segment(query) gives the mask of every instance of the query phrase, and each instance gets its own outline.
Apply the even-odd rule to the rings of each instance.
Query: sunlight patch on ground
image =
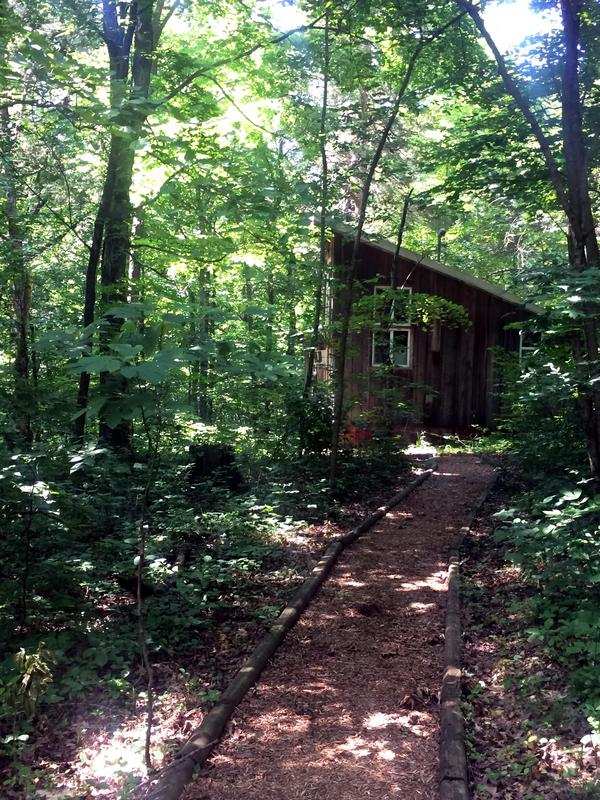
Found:
[[[401,584],[401,589],[407,591],[416,591],[420,589],[427,588],[437,592],[445,590],[445,572],[438,572],[423,580],[407,581]]]
[[[409,445],[404,451],[406,455],[425,455],[433,457],[437,454],[436,448],[433,445],[426,441],[420,441],[422,442]]]
[[[260,731],[261,737],[272,738],[277,735],[297,733],[295,734],[305,733],[308,729],[309,725],[309,721],[306,716],[286,708],[280,708],[260,716],[256,721],[254,727]]]
[[[131,727],[126,726],[119,728],[112,733],[80,749],[77,755],[78,768],[76,777],[78,785],[89,787],[91,797],[113,796],[114,787],[146,776],[147,772],[144,760],[145,725],[141,723]]]
[[[402,725],[406,719],[400,715],[381,712],[375,712],[367,717],[363,724],[364,727],[368,729],[379,729],[387,727],[390,725]]]
[[[414,602],[409,604],[409,608],[418,613],[425,613],[437,607],[435,603],[428,603]]]

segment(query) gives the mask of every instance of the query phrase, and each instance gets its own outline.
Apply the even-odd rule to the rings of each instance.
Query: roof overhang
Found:
[[[540,314],[544,313],[542,308],[534,304],[526,302],[517,296],[488,281],[478,278],[470,273],[460,270],[401,247],[398,252],[400,257],[415,264],[421,264],[431,270],[483,291],[508,303],[517,306],[535,314]],[[388,240],[368,234],[363,233],[361,241],[365,244],[393,255],[396,253],[396,244]],[[329,222],[329,226],[333,232],[341,235],[345,238],[353,240],[356,234],[356,229],[346,224],[337,222]]]

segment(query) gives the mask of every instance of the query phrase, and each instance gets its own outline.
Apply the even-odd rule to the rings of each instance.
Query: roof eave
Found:
[[[515,295],[483,279],[478,278],[471,274],[418,254],[404,248],[399,248],[399,255],[403,258],[417,264],[422,264],[426,267],[446,276],[471,286],[514,305],[518,306],[534,314],[542,314],[543,310],[538,306],[527,302]],[[393,242],[370,234],[363,234],[362,240],[367,244],[388,253],[395,254],[396,246]],[[334,232],[351,238],[355,237],[356,230],[345,223],[330,222],[329,226]]]

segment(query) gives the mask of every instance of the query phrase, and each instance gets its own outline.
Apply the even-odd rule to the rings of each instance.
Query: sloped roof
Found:
[[[503,300],[508,303],[518,306],[536,314],[542,313],[542,309],[537,305],[526,302],[517,296],[486,280],[477,277],[466,271],[458,269],[418,254],[404,248],[400,248],[399,257],[414,263],[423,265],[427,268],[471,286]],[[396,244],[389,240],[363,233],[362,243],[394,255],[396,251]],[[353,239],[356,233],[356,229],[343,223],[335,222],[330,222],[329,226],[333,232],[340,234],[346,238]]]

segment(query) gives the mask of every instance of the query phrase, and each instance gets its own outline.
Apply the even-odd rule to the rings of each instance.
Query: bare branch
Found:
[[[271,136],[276,136],[280,134],[276,131],[272,131],[252,120],[237,103],[218,80],[212,76],[208,75],[206,77],[217,86],[227,100],[240,114],[248,122],[255,127]]]

